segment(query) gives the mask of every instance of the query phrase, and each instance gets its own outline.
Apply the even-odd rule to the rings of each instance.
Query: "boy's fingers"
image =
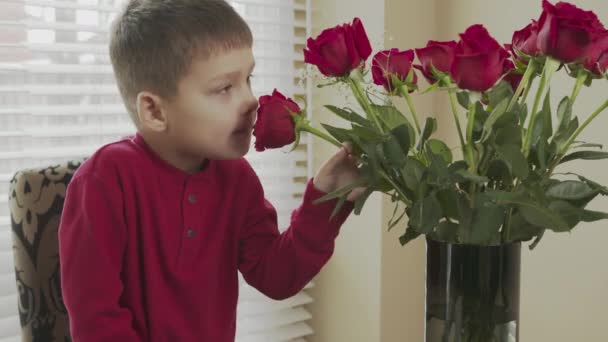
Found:
[[[359,187],[354,189],[348,194],[347,199],[347,200],[355,202],[360,196],[362,196],[366,189],[367,188],[361,187]]]
[[[353,150],[352,149],[352,143],[348,142],[345,142],[342,144],[343,146],[346,150],[346,152],[350,155],[352,155]]]
[[[327,165],[332,167],[332,168],[338,165],[344,161],[345,160],[347,160],[349,155],[347,150],[346,147],[342,147],[340,150],[327,160]]]

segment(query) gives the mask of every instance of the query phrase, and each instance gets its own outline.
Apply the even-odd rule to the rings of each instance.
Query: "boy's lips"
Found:
[[[253,130],[255,126],[255,123],[251,122],[253,123],[246,123],[239,126],[235,129],[234,133],[240,134],[247,133],[251,133]]]
[[[237,128],[234,132],[234,133],[239,134],[250,133],[253,131],[254,127],[254,125],[252,124],[250,125],[248,125]]]

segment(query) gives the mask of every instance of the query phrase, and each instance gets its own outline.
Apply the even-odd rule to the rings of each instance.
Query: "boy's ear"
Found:
[[[166,114],[162,106],[162,98],[159,96],[147,91],[142,91],[137,95],[136,102],[137,113],[140,125],[156,132],[161,132],[166,130],[168,126],[168,122]]]

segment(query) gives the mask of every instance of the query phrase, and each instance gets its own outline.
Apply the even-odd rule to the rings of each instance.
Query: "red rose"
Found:
[[[461,89],[465,89],[482,92],[492,87],[499,78],[503,76],[504,62],[509,54],[495,39],[491,37],[486,29],[481,25],[473,25],[466,30],[464,34],[460,34],[461,38],[455,50],[454,61],[452,65],[451,72],[453,78],[456,83]]]
[[[275,89],[272,95],[265,95],[260,97],[257,113],[257,119],[253,133],[256,137],[255,142],[255,147],[257,151],[262,151],[272,148],[279,148],[294,142],[295,138],[295,126],[291,113],[301,113],[299,106],[291,99],[286,97]]]
[[[307,46],[304,50],[304,59],[306,63],[312,64],[317,66],[321,73],[327,76],[336,77],[347,76],[352,70],[356,68],[369,57],[372,51],[370,43],[364,28],[359,18],[355,18],[352,24],[345,24],[324,30],[316,39],[309,38],[307,42]]]
[[[400,81],[405,82],[412,68],[412,64],[414,57],[414,50],[399,51],[396,47],[391,49],[379,52],[372,58],[372,75],[375,84],[384,86],[384,88],[390,93],[394,88],[392,80],[392,76],[396,76]],[[416,74],[414,72],[411,84],[416,84],[417,80]]]
[[[528,56],[535,56],[539,55],[540,51],[538,48],[537,40],[538,36],[538,23],[534,20],[524,28],[518,31],[515,31],[512,37],[512,42],[511,47],[513,51],[521,52]]]
[[[605,74],[608,70],[608,33],[602,37],[591,43],[585,52],[583,59],[583,63],[586,69],[590,71],[599,76]]]
[[[432,40],[427,42],[426,48],[415,49],[416,54],[421,64],[420,66],[416,65],[415,68],[419,69],[430,83],[433,83],[437,81],[432,73],[431,65],[437,70],[445,73],[449,73],[454,59],[454,54],[457,43],[454,41],[446,41],[442,42]]]
[[[585,51],[589,45],[593,41],[606,30],[595,14],[591,11],[585,11],[569,3],[559,2],[554,6],[546,0],[543,0],[543,12],[539,20],[538,47],[543,53],[563,62],[568,63],[578,61],[582,58]]]

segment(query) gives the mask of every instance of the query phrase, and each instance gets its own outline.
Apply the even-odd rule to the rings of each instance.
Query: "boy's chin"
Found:
[[[230,147],[221,153],[222,154],[215,159],[229,160],[238,159],[244,157],[249,151],[251,147],[251,144],[237,144],[233,143]]]

